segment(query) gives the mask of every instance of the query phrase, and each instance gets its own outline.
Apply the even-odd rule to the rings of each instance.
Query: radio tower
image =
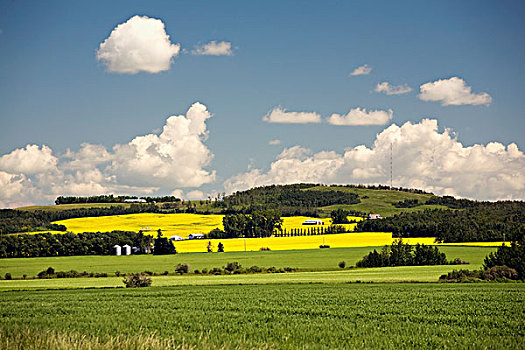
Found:
[[[390,153],[390,189],[394,188],[393,187],[393,163],[392,159],[393,147],[393,142],[391,142]]]

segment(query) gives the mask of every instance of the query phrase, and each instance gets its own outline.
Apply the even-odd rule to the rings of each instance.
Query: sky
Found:
[[[60,195],[126,194],[131,195],[174,195],[191,200],[265,185],[304,182],[331,184],[390,184],[390,157],[392,153],[392,184],[396,187],[419,188],[433,193],[482,200],[525,199],[525,103],[522,84],[525,79],[525,4],[521,1],[402,1],[267,1],[263,2],[151,1],[0,1],[0,208],[51,203]]]

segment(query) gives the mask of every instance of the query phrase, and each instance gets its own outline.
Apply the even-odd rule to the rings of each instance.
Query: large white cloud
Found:
[[[289,112],[284,109],[280,107],[275,107],[268,113],[263,117],[263,121],[271,123],[301,124],[312,123],[321,123],[321,117],[318,113],[312,112]]]
[[[490,105],[492,101],[492,97],[487,93],[472,93],[472,88],[466,85],[466,82],[462,79],[458,77],[451,77],[453,78],[434,81],[426,83],[420,86],[420,94],[417,96],[424,101],[434,101],[441,102],[442,106],[457,105]]]
[[[377,84],[375,89],[373,90],[376,92],[380,93],[384,93],[387,95],[399,95],[408,93],[412,91],[412,88],[405,84],[406,85],[392,85],[388,82],[382,82]]]
[[[232,48],[230,42],[220,41],[221,42],[214,41],[209,42],[209,43],[201,45],[197,45],[192,52],[193,55],[201,55],[222,56],[232,56],[233,54]]]
[[[397,186],[419,188],[439,194],[446,194],[479,199],[525,199],[525,156],[514,143],[505,146],[497,141],[483,145],[463,146],[449,129],[439,132],[437,121],[432,119],[425,119],[418,123],[406,123],[400,127],[394,124],[390,126],[377,135],[372,147],[360,146],[346,149],[344,153],[326,152],[313,153],[307,149],[297,146],[284,150],[270,166],[269,170],[253,169],[248,172],[236,175],[225,182],[225,189],[229,192],[246,189],[255,186],[304,182],[326,183],[387,184],[390,178],[390,150],[393,145],[393,185]]]
[[[161,20],[144,16],[134,16],[124,23],[120,24],[112,31],[110,35],[105,41],[101,43],[97,51],[97,59],[103,62],[109,71],[119,73],[125,73],[134,74],[142,71],[150,73],[157,73],[169,69],[173,58],[179,54],[180,49],[180,45],[171,43],[169,35],[166,33],[164,24]]]
[[[172,116],[167,119],[160,135],[152,134],[136,137],[127,144],[115,145],[112,150],[107,150],[103,145],[82,144],[80,149],[75,152],[69,150],[63,155],[55,156],[50,148],[45,146],[28,145],[0,157],[0,207],[15,206],[23,204],[52,202],[58,195],[91,195],[108,193],[145,195],[158,191],[169,193],[180,187],[197,187],[215,180],[215,172],[204,169],[214,156],[204,143],[207,136],[206,120],[212,116],[205,106],[197,102],[190,107],[185,115]]]
[[[368,111],[364,108],[362,109],[358,107],[350,110],[346,115],[334,114],[327,118],[327,123],[334,125],[384,125],[388,123],[392,119],[393,113],[391,109],[387,111],[379,110],[372,110]]]

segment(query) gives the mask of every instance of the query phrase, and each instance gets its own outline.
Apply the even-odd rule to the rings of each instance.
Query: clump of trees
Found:
[[[395,240],[390,246],[386,246],[379,252],[375,250],[364,256],[362,260],[358,261],[356,264],[357,267],[376,267],[399,266],[412,266],[435,265],[446,265],[448,262],[444,253],[440,252],[438,248],[419,244],[412,246],[407,243],[406,244],[401,240]]]
[[[172,241],[168,240],[168,238],[164,237],[162,237],[162,232],[160,228],[157,232],[157,238],[154,239],[153,254],[156,255],[161,255],[176,254],[177,252],[175,247]]]
[[[484,260],[484,268],[487,269],[492,268],[496,266],[505,266],[516,270],[519,279],[525,279],[525,246],[523,237],[521,237],[521,240],[512,242],[511,243],[510,247],[506,246],[500,246],[497,251],[488,255]]]
[[[136,254],[146,252],[152,244],[152,236],[143,234],[142,232],[122,231],[113,231],[111,232],[98,232],[94,233],[90,232],[76,234],[72,233],[58,234],[44,233],[31,235],[27,234],[17,235],[0,235],[0,258],[40,257],[53,256],[96,255],[112,255],[114,245],[127,245],[137,248]]]
[[[126,288],[132,288],[147,287],[151,286],[153,280],[146,275],[141,273],[133,273],[135,274],[130,274],[125,276],[123,280],[124,285],[125,284]]]
[[[208,238],[216,239],[227,238],[239,238],[268,237],[272,235],[275,230],[281,230],[282,224],[281,213],[276,210],[271,209],[263,211],[256,211],[251,214],[232,214],[226,215],[223,219],[223,223],[224,231],[217,229],[212,230],[208,235]]]
[[[331,217],[333,225],[334,224],[347,224],[351,222],[348,220],[349,212],[346,210],[340,208],[335,210],[334,209],[331,213]]]

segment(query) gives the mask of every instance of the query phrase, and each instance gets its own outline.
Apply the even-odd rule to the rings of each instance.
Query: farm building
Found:
[[[185,240],[180,236],[178,235],[174,235],[170,237],[169,240],[172,241],[181,241]]]
[[[380,219],[383,218],[379,215],[381,214],[369,214],[369,219]]]
[[[124,202],[127,203],[146,203],[146,200],[142,198],[138,199],[137,198],[133,199],[125,199]]]
[[[314,219],[310,219],[303,222],[302,225],[324,225],[324,222],[322,220]]]
[[[126,244],[122,247],[123,251],[123,254],[126,255],[131,255],[131,246],[130,246]]]
[[[204,234],[198,233],[193,233],[195,234],[190,234],[188,238],[191,240],[194,239],[202,239],[204,238]]]
[[[121,247],[120,245],[116,245],[112,248],[114,248],[114,252],[116,256],[120,256],[121,254]]]

